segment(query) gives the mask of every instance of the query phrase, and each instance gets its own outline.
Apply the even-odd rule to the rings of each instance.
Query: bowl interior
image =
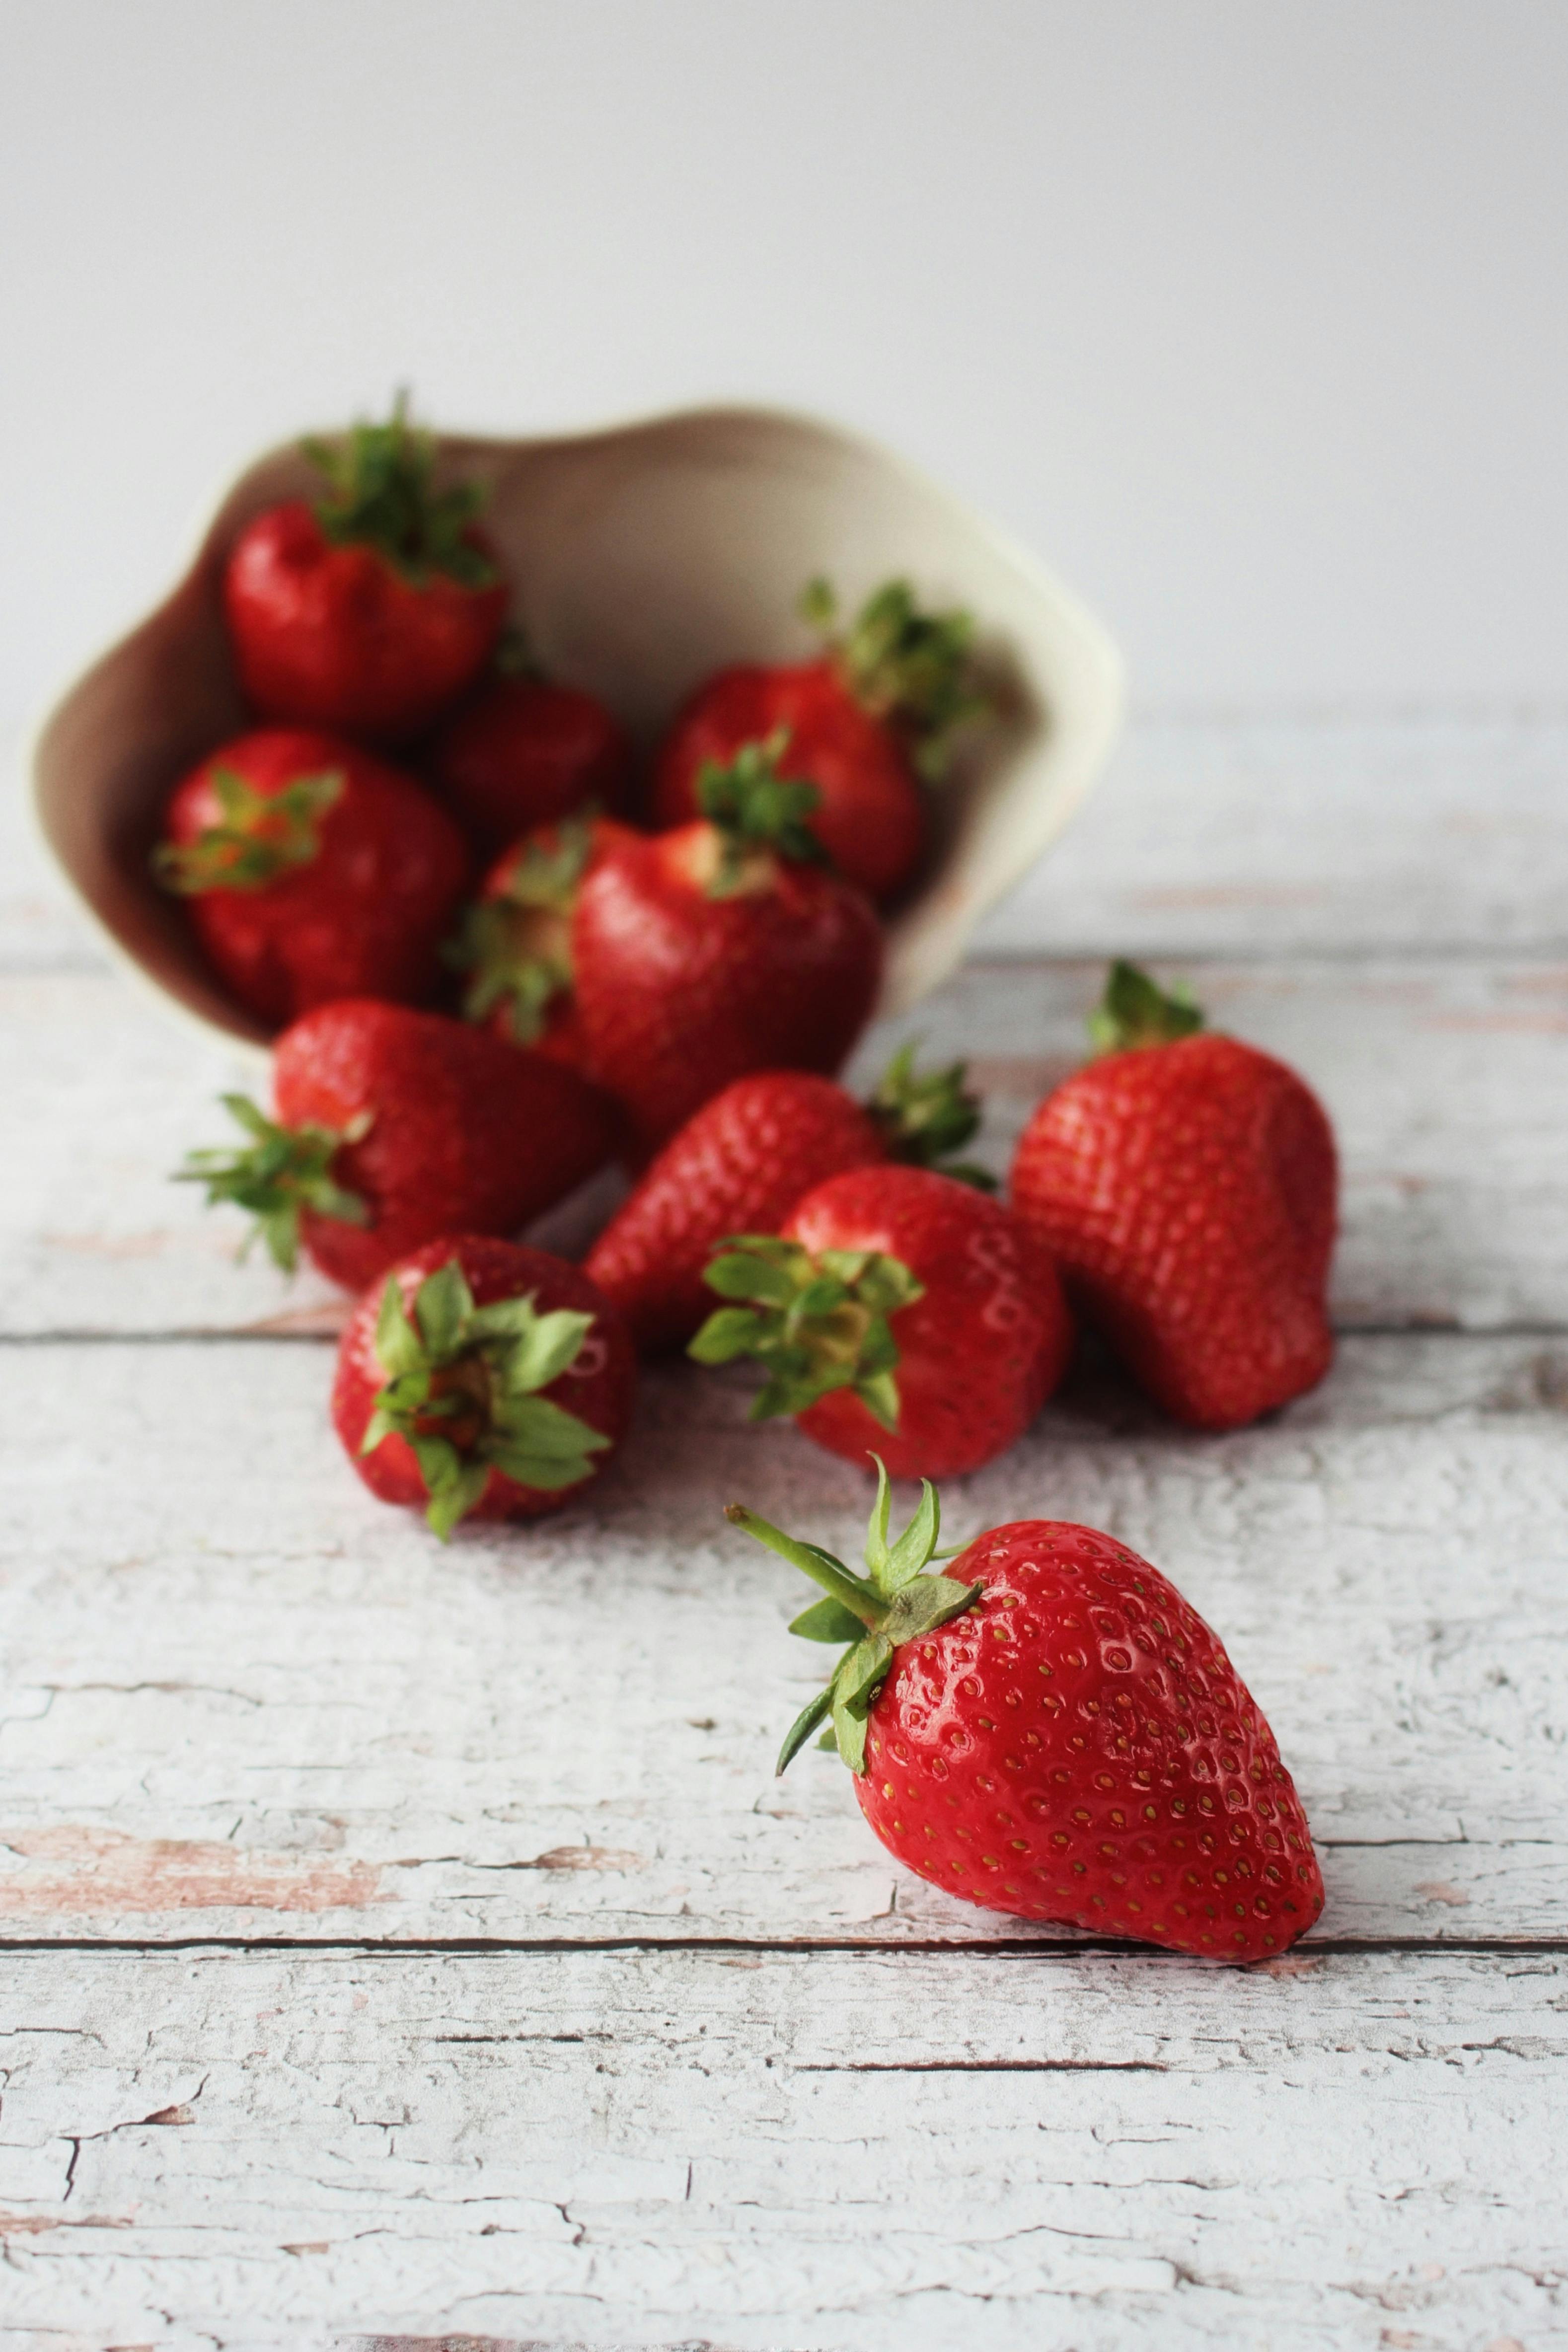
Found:
[[[849,610],[886,577],[906,573],[927,603],[965,604],[980,620],[982,649],[1002,684],[1003,720],[973,736],[941,792],[936,848],[926,879],[892,922],[882,1011],[903,1011],[952,969],[976,920],[1033,864],[1090,784],[1114,737],[1120,708],[1120,664],[1100,626],[1024,553],[886,451],[821,424],[763,411],[701,411],[575,437],[511,441],[442,438],[439,461],[448,478],[480,478],[490,491],[484,519],[513,583],[517,614],[546,668],[601,696],[648,746],[683,698],[710,669],[736,660],[801,658],[814,642],[795,612],[803,583],[826,572]],[[249,1042],[265,1035],[209,974],[179,907],[151,882],[148,861],[168,793],[186,768],[247,722],[223,629],[219,591],[225,555],[241,528],[272,502],[310,492],[316,478],[292,448],[260,458],[226,496],[184,580],[160,608],[88,671],[43,725],[33,757],[37,811],[46,840],[120,955],[192,1016]]]

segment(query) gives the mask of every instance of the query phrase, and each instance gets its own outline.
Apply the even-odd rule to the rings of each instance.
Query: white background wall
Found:
[[[206,498],[257,445],[382,404],[406,379],[430,417],[489,429],[561,425],[718,394],[803,403],[884,434],[1011,524],[1096,604],[1124,642],[1143,709],[1549,702],[1568,697],[1568,467],[1563,462],[1568,212],[1568,8],[1563,0],[0,0],[0,720],[15,718],[163,584]]]

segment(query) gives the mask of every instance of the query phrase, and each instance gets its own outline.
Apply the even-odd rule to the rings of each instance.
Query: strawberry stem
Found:
[[[206,1149],[191,1152],[173,1181],[202,1182],[207,1187],[207,1206],[228,1201],[251,1213],[256,1221],[240,1249],[242,1259],[259,1236],[278,1266],[292,1273],[298,1261],[300,1215],[308,1209],[318,1215],[364,1227],[372,1221],[363,1197],[332,1181],[331,1161],[344,1144],[360,1140],[371,1124],[368,1114],[341,1132],[313,1123],[289,1129],[270,1120],[246,1097],[228,1093],[220,1098],[231,1116],[251,1139],[248,1146]]]
[[[920,1076],[914,1070],[915,1044],[911,1040],[898,1050],[879,1081],[866,1107],[880,1130],[891,1160],[931,1168],[988,1192],[997,1190],[996,1178],[976,1163],[949,1160],[976,1133],[983,1117],[982,1100],[966,1087],[967,1068],[963,1060]]]
[[[830,1391],[849,1388],[885,1429],[897,1430],[900,1402],[893,1372],[900,1358],[889,1318],[923,1295],[923,1286],[901,1261],[877,1252],[826,1250],[814,1255],[796,1242],[769,1235],[745,1235],[727,1240],[703,1275],[707,1286],[732,1303],[713,1312],[689,1345],[688,1353],[698,1362],[717,1366],[748,1354],[762,1362],[770,1376],[751,1407],[752,1420],[800,1412]]]
[[[527,841],[513,858],[501,890],[468,907],[456,935],[444,945],[441,958],[449,968],[471,974],[461,1005],[466,1018],[479,1023],[504,1004],[509,1033],[518,1045],[532,1045],[543,1032],[547,1009],[556,996],[572,988],[574,978],[567,926],[593,845],[592,819],[581,814],[564,820]]]
[[[781,779],[776,766],[789,741],[789,730],[781,727],[763,740],[743,744],[728,766],[709,760],[700,769],[693,787],[700,812],[721,835],[724,853],[707,895],[730,897],[742,886],[750,853],[769,849],[797,863],[826,863],[826,853],[805,822],[821,803],[819,788],[810,781]]]
[[[334,543],[372,545],[412,587],[426,587],[432,573],[441,573],[473,590],[488,587],[499,578],[495,565],[470,536],[473,521],[484,501],[485,491],[477,484],[454,485],[438,491],[434,486],[435,446],[431,436],[409,425],[406,390],[397,393],[390,420],[383,425],[356,424],[341,442],[308,437],[300,447],[330,485],[313,509],[325,536]]]
[[[426,1521],[443,1540],[482,1496],[493,1470],[531,1488],[554,1492],[582,1482],[595,1466],[591,1457],[609,1446],[610,1439],[539,1392],[574,1363],[595,1318],[592,1314],[563,1309],[539,1314],[531,1294],[478,1307],[457,1257],[426,1277],[407,1311],[395,1276],[388,1276],[377,1320],[375,1352],[388,1378],[377,1394],[360,1452],[369,1454],[390,1434],[402,1435],[416,1456],[427,1491]]]
[[[960,725],[988,711],[991,698],[979,685],[973,655],[973,620],[963,609],[928,614],[920,608],[909,581],[890,580],[870,596],[844,634],[833,635],[838,611],[837,593],[826,578],[810,582],[800,601],[801,615],[824,634],[836,666],[853,697],[872,715],[892,720],[908,739],[916,770],[927,782],[940,782],[951,760],[952,738]]]
[[[866,1770],[866,1724],[900,1645],[927,1634],[971,1607],[984,1588],[924,1571],[939,1554],[940,1499],[930,1481],[922,1481],[921,1504],[900,1538],[889,1544],[889,1487],[884,1463],[875,1456],[879,1487],[869,1519],[865,1554],[869,1578],[859,1578],[834,1555],[786,1535],[742,1504],[728,1505],[725,1517],[804,1572],[830,1597],[797,1617],[789,1631],[805,1639],[847,1643],[825,1688],[808,1702],[784,1737],[774,1772],[781,1775],[817,1726],[831,1718],[830,1742],[857,1774]]]
[[[341,769],[295,778],[275,793],[261,793],[236,769],[218,765],[209,778],[222,817],[187,844],[162,843],[153,851],[152,863],[155,878],[166,888],[180,895],[196,895],[217,889],[249,891],[266,887],[282,875],[313,861],[321,851],[321,823],[346,789]]]
[[[1201,1031],[1205,1018],[1186,989],[1179,984],[1167,994],[1142,969],[1121,958],[1111,963],[1102,1001],[1088,1018],[1089,1034],[1097,1053],[1101,1055],[1177,1041]]]

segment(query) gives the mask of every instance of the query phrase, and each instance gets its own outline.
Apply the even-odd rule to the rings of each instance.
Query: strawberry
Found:
[[[629,739],[605,706],[586,693],[545,678],[534,670],[517,634],[508,631],[497,654],[493,675],[447,722],[431,748],[430,771],[434,783],[482,851],[491,856],[519,836],[589,807],[620,810],[627,800],[633,760]]]
[[[411,777],[337,737],[275,728],[252,733],[222,745],[178,784],[167,807],[164,839],[154,854],[154,872],[165,887],[185,898],[197,936],[216,969],[247,1007],[268,1022],[285,1024],[318,1004],[353,994],[417,1001],[435,985],[442,938],[466,879],[468,855],[455,824]]]
[[[301,1245],[328,1278],[359,1290],[407,1253],[448,1232],[510,1234],[543,1213],[602,1164],[613,1148],[613,1108],[574,1071],[445,1017],[367,1000],[345,1000],[314,1010],[279,1039],[274,1060],[275,1123],[242,1096],[223,1099],[251,1141],[241,1149],[193,1153],[182,1176],[206,1184],[209,1202],[231,1202],[250,1211],[275,1261],[291,1270]]]
[[[419,730],[473,682],[488,659],[502,625],[509,593],[490,543],[473,525],[481,493],[472,485],[435,489],[433,444],[408,425],[401,396],[388,425],[355,426],[342,446],[309,440],[301,447],[326,478],[328,491],[313,504],[297,499],[264,511],[243,530],[229,554],[223,582],[225,609],[245,695],[262,715],[395,739]]]
[[[1068,1522],[1020,1520],[984,1532],[954,1557],[938,1551],[940,1503],[929,1483],[912,1522],[889,1544],[888,1481],[880,1470],[861,1577],[819,1547],[795,1541],[739,1504],[726,1517],[809,1576],[826,1594],[790,1627],[811,1641],[848,1643],[829,1682],[791,1727],[777,1764],[781,1773],[818,1725],[851,1769],[861,1811],[883,1846],[921,1877],[987,1908],[1239,1962],[1282,1952],[1320,1916],[1324,1891],[1306,1819],[1271,1731],[1214,1633],[1163,1575],[1116,1539]],[[933,1559],[952,1560],[939,1575],[921,1573]]]
[[[813,786],[780,781],[764,747],[752,744],[727,770],[709,769],[701,780],[702,819],[663,835],[625,844],[604,857],[583,883],[573,923],[572,950],[580,1016],[591,1074],[627,1106],[642,1147],[661,1143],[713,1094],[752,1069],[790,1067],[833,1073],[843,1063],[870,1013],[881,974],[882,939],[875,913],[865,895],[809,860],[821,856],[803,821],[816,803]]]
[[[805,1433],[827,1449],[862,1465],[881,1452],[895,1475],[956,1475],[977,1468],[1015,1443],[1062,1376],[1072,1345],[1072,1325],[1049,1259],[1006,1209],[953,1178],[919,1168],[872,1166],[833,1176],[801,1198],[777,1235],[740,1235],[708,1267],[706,1282],[727,1302],[703,1325],[688,1351],[704,1364],[754,1355],[769,1373],[751,1417],[793,1414]]]
[[[925,851],[929,825],[922,779],[933,780],[943,767],[952,728],[984,706],[974,686],[969,650],[973,625],[963,612],[924,615],[906,582],[893,581],[871,597],[848,632],[815,662],[792,666],[742,666],[722,670],[700,686],[679,714],[657,757],[653,806],[659,824],[677,825],[699,812],[699,782],[705,765],[729,765],[745,744],[777,737],[783,775],[813,782],[821,795],[809,827],[839,872],[881,903],[896,898],[910,882]],[[826,628],[835,617],[836,601],[826,583],[816,582],[802,602],[807,616]]]
[[[1100,1328],[1142,1387],[1174,1418],[1208,1430],[1239,1426],[1310,1388],[1325,1375],[1333,1349],[1324,1296],[1336,1225],[1336,1152],[1331,1123],[1317,1098],[1291,1070],[1252,1046],[1201,1030],[1202,1015],[1185,999],[1166,997],[1133,966],[1117,963],[1091,1034],[1106,1052],[1054,1091],[1036,1110],[1018,1145],[1010,1182],[1015,1213],[1055,1258],[1074,1303]]]
[[[479,900],[467,908],[458,931],[442,953],[449,965],[468,974],[462,1007],[465,1019],[485,1023],[500,1037],[580,1066],[584,1049],[574,988],[572,920],[583,879],[611,850],[637,843],[642,837],[615,820],[580,813],[530,832],[505,850],[486,877]]]
[[[630,1424],[636,1377],[634,1354],[619,1317],[580,1271],[545,1252],[497,1239],[468,1235],[435,1241],[401,1262],[358,1303],[341,1341],[331,1410],[340,1439],[365,1484],[384,1501],[425,1507],[427,1523],[445,1539],[460,1518],[537,1517],[559,1507],[603,1469]]]
[[[896,1055],[866,1107],[832,1080],[805,1072],[766,1071],[742,1077],[701,1107],[668,1143],[601,1234],[585,1262],[586,1271],[625,1315],[639,1349],[648,1352],[681,1345],[694,1335],[712,1303],[702,1283],[706,1266],[725,1236],[739,1232],[775,1233],[801,1196],[833,1174],[890,1159],[935,1165],[967,1141],[979,1124],[979,1105],[964,1089],[963,1064],[917,1077],[910,1045]],[[979,1169],[949,1166],[946,1172],[988,1187],[993,1181]]]

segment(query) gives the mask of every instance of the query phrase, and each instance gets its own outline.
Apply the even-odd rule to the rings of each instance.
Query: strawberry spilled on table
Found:
[[[437,976],[441,944],[468,875],[468,850],[453,822],[411,776],[339,737],[300,729],[259,730],[222,745],[175,786],[153,866],[163,886],[181,897],[211,963],[244,1005],[277,1024],[336,999],[364,994],[405,1003],[427,996]]]
[[[832,1175],[891,1160],[932,1167],[986,1188],[993,1181],[982,1169],[952,1162],[980,1125],[980,1106],[965,1088],[963,1063],[918,1076],[912,1045],[897,1054],[864,1106],[834,1081],[802,1071],[765,1071],[739,1079],[706,1103],[668,1142],[595,1242],[585,1262],[587,1272],[622,1309],[641,1352],[680,1347],[694,1336],[713,1305],[703,1278],[711,1257],[729,1234],[775,1232],[804,1194]]]
[[[709,766],[698,781],[702,817],[660,835],[634,838],[601,857],[581,883],[570,949],[589,1072],[627,1108],[641,1149],[657,1147],[720,1088],[753,1069],[796,1068],[833,1074],[846,1059],[871,1012],[881,973],[883,935],[865,893],[828,871],[805,821],[816,804],[816,787],[779,777],[770,745],[750,744],[725,768]]]
[[[872,595],[843,637],[831,638],[823,657],[803,665],[741,666],[720,671],[698,688],[677,717],[658,755],[653,805],[659,824],[677,825],[700,812],[700,781],[705,766],[730,764],[747,743],[777,739],[781,775],[815,783],[821,799],[805,822],[839,872],[881,903],[896,898],[913,878],[925,851],[929,829],[925,788],[943,772],[954,728],[986,709],[972,660],[973,622],[965,613],[922,614],[907,582],[894,580]],[[836,599],[820,580],[806,591],[802,610],[826,632],[836,619]]]
[[[472,483],[437,488],[433,443],[409,425],[401,396],[387,425],[355,426],[341,445],[310,439],[300,446],[328,483],[317,501],[293,500],[263,512],[239,534],[223,578],[225,609],[243,689],[251,705],[265,716],[360,732],[378,740],[398,740],[427,726],[479,676],[499,638],[510,593],[493,548],[474,522],[483,493]]]
[[[420,1245],[452,1231],[500,1235],[513,1233],[554,1205],[609,1159],[616,1132],[613,1107],[574,1070],[446,1017],[368,1000],[345,1000],[317,1009],[292,1025],[277,1042],[273,1073],[275,1121],[241,1096],[223,1098],[249,1139],[244,1147],[192,1153],[181,1176],[206,1185],[209,1202],[228,1202],[250,1211],[275,1262],[290,1270],[301,1247],[328,1277],[357,1291]]]
[[[497,1239],[463,1235],[437,1241],[399,1263],[357,1306],[341,1342],[331,1409],[339,1437],[363,1482],[383,1500],[423,1508],[429,1526],[445,1539],[462,1518],[534,1518],[558,1508],[605,1468],[629,1426],[636,1383],[635,1357],[620,1318],[581,1271],[547,1253]]]
[[[789,1413],[816,1443],[862,1465],[881,1454],[894,1475],[939,1476],[969,1473],[1007,1449],[1030,1423],[1064,1373],[1074,1339],[1071,1320],[1049,1258],[1006,1209],[967,1184],[923,1168],[878,1166],[844,1172],[816,1187],[799,1202],[777,1235],[737,1235],[707,1269],[708,1286],[726,1300],[696,1335],[688,1352],[706,1365],[753,1356],[769,1375],[751,1411],[753,1420]]]
[[[1090,1032],[1102,1055],[1058,1087],[1037,1108],[1018,1145],[1010,1178],[1014,1212],[1055,1259],[1074,1304],[1101,1330],[1140,1385],[1175,1419],[1215,1431],[1243,1425],[1315,1385],[1328,1370],[1334,1349],[1325,1296],[1337,1217],[1337,1158],[1331,1127],[1319,1100],[1289,1067],[1252,1046],[1203,1029],[1201,1013],[1184,997],[1165,995],[1134,966],[1117,962]]]
[[[847,1645],[826,1688],[809,1702],[787,1734],[776,1768],[782,1772],[818,1727],[851,1769],[860,1810],[882,1844],[917,1875],[986,1908],[1153,1943],[1189,1954],[1247,1962],[1283,1951],[1315,1922],[1324,1904],[1322,1883],[1305,1815],[1271,1731],[1215,1635],[1162,1573],[1115,1539],[1073,1523],[1031,1519],[991,1528],[952,1555],[939,1552],[940,1501],[929,1482],[911,1523],[890,1543],[888,1479],[880,1467],[861,1576],[817,1546],[794,1539],[742,1505],[729,1506],[727,1518],[808,1576],[826,1594],[790,1630],[815,1642]]]

